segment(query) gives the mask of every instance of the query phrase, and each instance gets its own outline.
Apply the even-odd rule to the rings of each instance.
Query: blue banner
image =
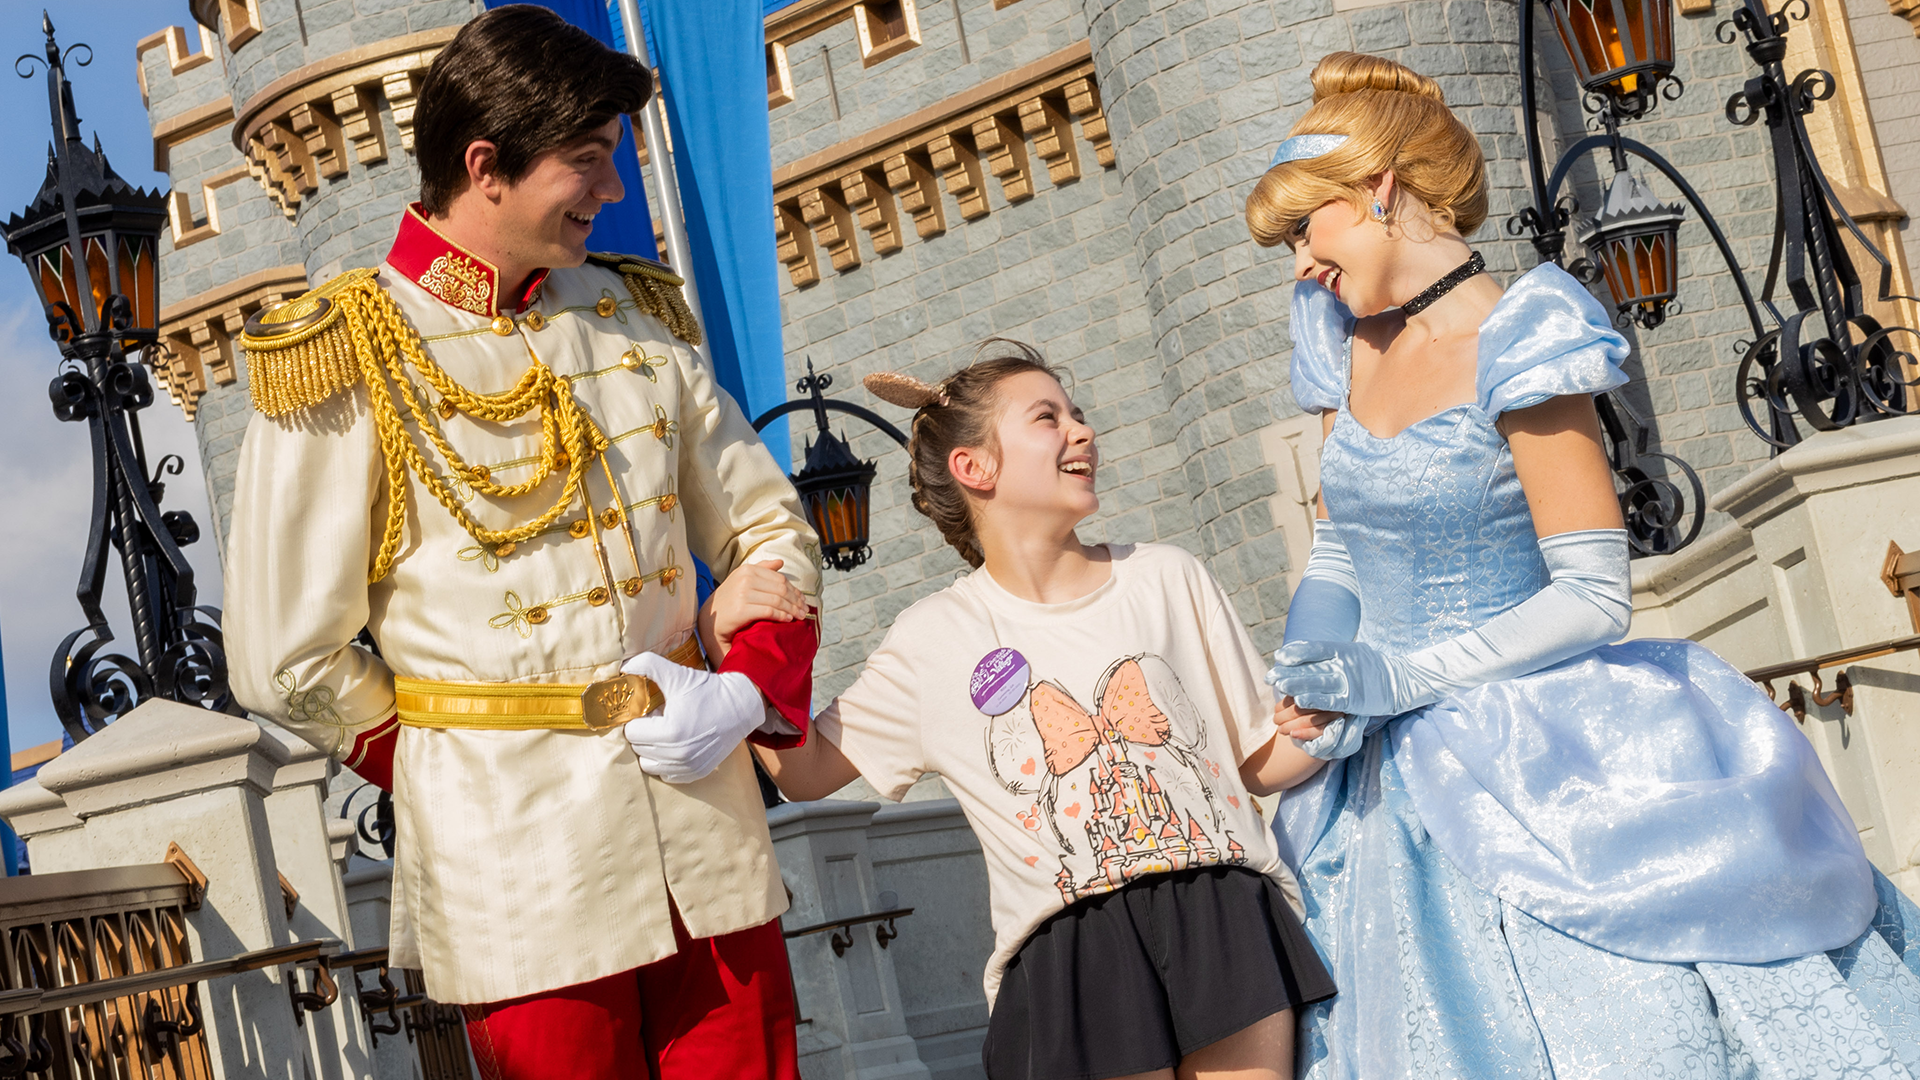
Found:
[[[787,400],[790,388],[785,367],[775,246],[771,154],[765,82],[764,0],[641,0],[647,42],[663,81],[663,100],[674,143],[674,164],[692,252],[692,270],[718,379],[751,418]],[[790,461],[790,442],[783,422],[776,421],[762,435],[777,462]]]
[[[589,243],[590,249],[659,258],[651,217],[642,181],[632,123],[623,117],[623,142],[614,155],[616,167],[626,193],[620,202],[605,206],[596,217]],[[606,8],[600,0],[535,0],[611,47],[625,50],[618,41]],[[486,0],[489,8],[520,0]]]

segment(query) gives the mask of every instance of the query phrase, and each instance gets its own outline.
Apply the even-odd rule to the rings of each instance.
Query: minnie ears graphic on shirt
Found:
[[[866,388],[877,397],[891,404],[916,411],[934,405],[949,405],[949,397],[943,389],[911,376],[895,372],[880,372],[865,376],[862,381]]]

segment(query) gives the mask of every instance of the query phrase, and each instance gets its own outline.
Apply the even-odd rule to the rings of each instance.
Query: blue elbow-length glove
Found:
[[[1551,578],[1548,587],[1480,627],[1407,655],[1386,654],[1366,644],[1350,641],[1290,641],[1278,651],[1268,681],[1302,707],[1367,716],[1393,717],[1435,702],[1452,692],[1530,673],[1617,639],[1630,626],[1631,602],[1626,534],[1622,528],[1561,533],[1538,541]]]
[[[1351,642],[1357,634],[1362,615],[1357,577],[1349,554],[1331,521],[1315,520],[1314,540],[1301,581],[1289,604],[1284,635],[1286,644],[1300,641]],[[1343,715],[1330,722],[1319,737],[1300,743],[1305,753],[1323,760],[1335,760],[1355,754],[1378,723]]]

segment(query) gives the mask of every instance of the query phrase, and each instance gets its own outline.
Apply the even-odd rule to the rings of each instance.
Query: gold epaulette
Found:
[[[702,332],[681,291],[686,281],[663,263],[643,257],[613,253],[590,252],[588,262],[616,271],[621,275],[630,294],[641,310],[658,318],[673,336],[692,346],[702,342]]]
[[[369,291],[380,292],[373,269],[349,270],[295,299],[269,304],[250,317],[239,340],[246,352],[252,401],[256,410],[273,418],[322,403],[363,380],[363,359],[356,350],[352,324],[368,325],[365,309]],[[348,319],[350,309],[360,318]]]

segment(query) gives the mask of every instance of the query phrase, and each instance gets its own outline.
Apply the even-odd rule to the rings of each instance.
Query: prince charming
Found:
[[[815,633],[811,621],[755,623],[739,632],[719,672],[707,672],[694,639],[693,556],[722,576],[744,563],[779,559],[800,592],[817,594],[816,541],[781,470],[691,347],[700,334],[666,268],[641,259],[587,254],[594,213],[625,194],[613,164],[625,114],[638,111],[652,88],[649,72],[541,7],[501,6],[470,22],[436,59],[418,94],[414,136],[422,199],[405,213],[384,265],[343,274],[302,298],[261,311],[244,337],[256,410],[242,452],[227,556],[227,632],[236,698],[302,735],[396,796],[393,964],[422,967],[433,999],[463,1005],[481,1074],[501,1078],[797,1077],[790,975],[777,919],[786,904],[744,738],[775,747],[798,745],[807,727]],[[581,686],[614,675],[625,663],[670,686],[663,715],[597,731],[580,710]],[[378,651],[354,644],[364,626]]]

